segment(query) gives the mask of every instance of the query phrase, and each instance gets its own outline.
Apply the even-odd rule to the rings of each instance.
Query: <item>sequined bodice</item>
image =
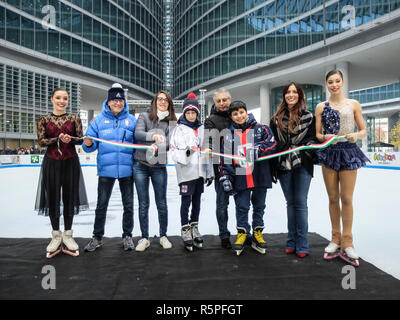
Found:
[[[354,113],[347,100],[345,107],[341,108],[343,109],[338,110],[340,114],[340,129],[337,135],[340,136],[355,132],[354,131],[355,124],[354,117]]]
[[[333,109],[329,104],[329,102],[325,102],[325,106],[322,115],[323,130],[323,134],[333,134],[341,136],[354,132],[354,128],[355,124],[353,111],[349,103],[346,99],[346,105],[339,110]]]

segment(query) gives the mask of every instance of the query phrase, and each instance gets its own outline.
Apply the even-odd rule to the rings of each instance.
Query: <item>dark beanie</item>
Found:
[[[125,92],[121,85],[119,83],[115,83],[108,91],[108,95],[107,102],[111,100],[118,99],[126,100],[125,99]]]
[[[198,101],[195,94],[193,93],[189,93],[188,97],[184,100],[183,105],[183,113],[184,115],[186,111],[192,110],[196,112],[198,114],[200,113]]]

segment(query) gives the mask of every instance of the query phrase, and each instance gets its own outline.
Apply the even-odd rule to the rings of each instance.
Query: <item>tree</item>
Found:
[[[394,146],[398,148],[400,145],[400,121],[398,122],[397,122],[395,126],[394,125],[390,131],[389,136],[389,143],[393,144]]]

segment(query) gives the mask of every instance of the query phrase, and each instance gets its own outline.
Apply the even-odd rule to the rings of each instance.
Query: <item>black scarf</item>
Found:
[[[303,110],[302,115],[300,119],[299,124],[294,127],[295,134],[290,132],[289,127],[289,114],[286,112],[282,120],[286,127],[286,132],[282,132],[278,126],[278,137],[280,141],[285,147],[285,150],[291,149],[303,145],[302,141],[303,141],[306,136],[313,119],[313,116],[311,112]],[[300,151],[296,151],[289,154],[285,155],[279,157],[279,170],[284,171],[288,171],[297,168],[301,166],[301,162]]]

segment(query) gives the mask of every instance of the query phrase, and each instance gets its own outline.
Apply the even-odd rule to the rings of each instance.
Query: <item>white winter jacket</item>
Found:
[[[212,158],[209,158],[199,152],[194,150],[200,149],[203,143],[204,135],[204,126],[202,125],[196,130],[193,129],[181,123],[176,126],[171,136],[170,143],[170,150],[172,154],[172,159],[176,164],[176,168],[178,184],[197,179],[201,177],[205,179],[214,177],[212,162]]]

